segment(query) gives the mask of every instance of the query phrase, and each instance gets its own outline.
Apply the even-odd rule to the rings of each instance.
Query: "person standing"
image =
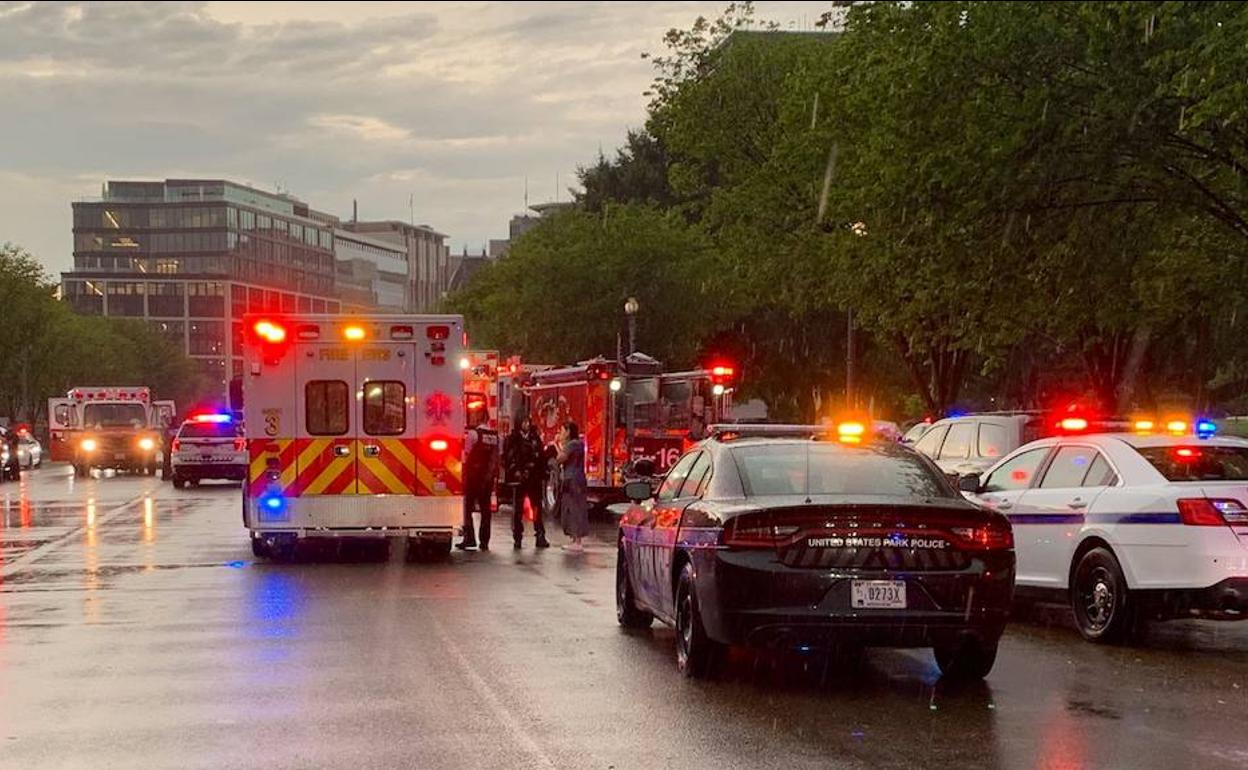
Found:
[[[521,549],[524,527],[524,502],[528,501],[533,512],[537,548],[549,548],[543,518],[543,492],[546,476],[546,456],[539,432],[527,415],[516,418],[513,429],[507,438],[504,447],[504,463],[506,480],[512,491],[513,510],[512,523],[514,549]]]
[[[584,552],[583,539],[589,532],[587,493],[587,480],[584,469],[585,459],[585,445],[579,434],[579,428],[575,422],[567,421],[559,433],[560,448],[556,460],[560,468],[560,486],[559,507],[563,530],[574,542],[562,546],[566,550],[577,553]]]
[[[465,549],[479,547],[483,551],[488,551],[492,521],[491,498],[499,464],[499,440],[497,432],[482,425],[477,425],[467,432],[465,444],[464,481],[464,509],[463,536],[456,548]],[[474,509],[480,512],[479,536],[474,534],[473,517]]]

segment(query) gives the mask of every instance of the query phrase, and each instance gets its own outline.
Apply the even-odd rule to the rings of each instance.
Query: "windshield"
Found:
[[[179,431],[179,438],[230,438],[241,435],[240,426],[233,423],[194,422],[184,424]]]
[[[1138,452],[1169,481],[1248,481],[1248,447],[1194,445],[1190,446],[1178,446],[1137,448]]]
[[[813,442],[809,444],[791,443],[742,447],[732,452],[742,473],[746,496],[791,495],[874,495],[909,497],[956,497],[954,490],[922,458],[910,452],[881,447],[847,447]]]
[[[85,405],[84,412],[84,423],[86,427],[95,429],[121,427],[144,427],[147,421],[145,408],[141,404],[133,403],[113,404],[94,403]]]

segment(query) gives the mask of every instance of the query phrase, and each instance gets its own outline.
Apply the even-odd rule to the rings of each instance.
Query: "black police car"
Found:
[[[965,501],[930,459],[897,442],[878,442],[865,437],[862,424],[842,424],[837,435],[825,436],[820,428],[801,426],[724,426],[681,457],[651,496],[649,482],[632,482],[625,488],[633,502],[620,521],[617,569],[617,618],[626,627],[645,628],[656,618],[675,626],[678,669],[687,676],[703,677],[726,646],[828,649],[843,646],[933,647],[940,670],[949,678],[979,679],[991,671],[1012,600],[1015,565],[1012,531],[1005,517]]]

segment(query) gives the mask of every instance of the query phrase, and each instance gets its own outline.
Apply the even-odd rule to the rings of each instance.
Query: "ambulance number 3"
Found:
[[[275,436],[279,435],[281,427],[281,414],[280,410],[274,409],[270,409],[263,412],[265,427],[264,426],[265,435],[270,436]]]

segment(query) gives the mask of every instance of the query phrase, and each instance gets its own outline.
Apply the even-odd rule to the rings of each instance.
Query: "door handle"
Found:
[[[333,455],[337,457],[345,457],[350,455],[350,447],[345,445],[338,445],[333,447]]]
[[[1001,510],[1007,510],[1013,508],[1013,503],[1008,501],[1003,501],[997,504],[997,508]]]
[[[1076,499],[1068,504],[1068,507],[1073,510],[1079,510],[1087,507],[1087,503],[1081,500]]]
[[[376,457],[380,455],[380,447],[377,445],[365,445],[363,448],[363,455],[369,457]]]

